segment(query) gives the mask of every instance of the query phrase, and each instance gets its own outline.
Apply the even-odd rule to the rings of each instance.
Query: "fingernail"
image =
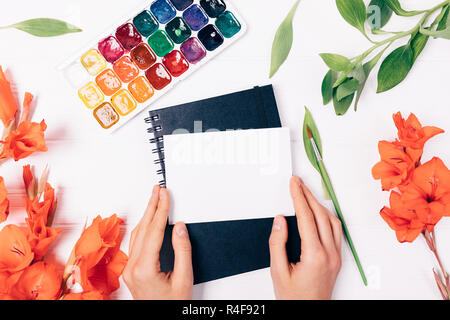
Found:
[[[179,224],[181,225],[176,225],[175,229],[176,229],[175,231],[177,236],[180,237],[186,237],[187,235],[187,230],[185,225],[183,224]]]
[[[156,185],[153,187],[152,194],[154,196],[156,196],[158,193],[159,187],[160,186]]]
[[[281,217],[278,216],[274,218],[273,229],[273,230],[277,231],[281,230]]]

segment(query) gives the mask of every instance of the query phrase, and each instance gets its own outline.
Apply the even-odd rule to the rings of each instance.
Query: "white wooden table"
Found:
[[[319,198],[323,199],[319,177],[309,163],[304,152],[300,134],[305,105],[311,109],[322,134],[326,162],[350,229],[371,284],[364,288],[348,248],[344,250],[343,265],[334,294],[335,299],[440,299],[430,270],[436,265],[424,242],[420,238],[415,244],[398,244],[393,233],[379,216],[379,211],[387,202],[388,194],[381,192],[380,184],[371,178],[371,167],[378,161],[377,142],[381,139],[394,139],[395,131],[391,116],[395,111],[414,112],[424,124],[450,129],[450,104],[448,98],[448,76],[450,72],[450,41],[431,40],[405,83],[388,93],[376,95],[376,79],[371,79],[361,100],[359,111],[337,119],[330,107],[322,107],[320,91],[321,81],[327,69],[318,55],[323,51],[355,56],[369,47],[369,43],[341,18],[333,1],[304,0],[300,6],[295,21],[295,42],[288,62],[272,80],[275,89],[283,124],[291,129],[295,172],[303,178]],[[107,216],[116,213],[126,221],[123,249],[128,252],[129,233],[141,217],[152,187],[157,181],[144,121],[145,111],[115,134],[107,136],[94,135],[82,121],[79,102],[72,99],[70,88],[62,79],[55,67],[66,57],[90,41],[120,17],[141,4],[142,0],[112,1],[65,0],[9,1],[0,12],[0,24],[5,25],[35,17],[52,17],[66,20],[82,28],[82,33],[49,39],[35,38],[15,30],[0,30],[0,62],[14,82],[21,99],[26,89],[37,95],[37,108],[32,119],[39,121],[44,118],[48,125],[47,137],[49,151],[15,163],[11,161],[0,167],[0,175],[6,179],[12,205],[9,223],[24,222],[22,174],[22,165],[30,163],[41,169],[48,163],[51,168],[50,182],[56,187],[59,203],[55,223],[55,227],[63,227],[64,231],[49,253],[49,258],[64,264],[85,222],[100,214]],[[268,83],[270,51],[274,33],[292,5],[293,0],[238,0],[235,5],[250,27],[245,37],[149,108],[158,108],[240,90]],[[200,285],[194,288],[194,297],[200,299],[272,299],[273,293],[269,270],[266,269]],[[436,154],[450,165],[450,133],[433,139],[426,147],[425,160]],[[450,267],[450,222],[444,219],[437,228],[438,245],[444,262]],[[408,9],[428,8],[439,0],[403,0]],[[123,285],[113,298],[130,298],[129,290]],[[403,19],[394,18],[391,29],[404,28]]]

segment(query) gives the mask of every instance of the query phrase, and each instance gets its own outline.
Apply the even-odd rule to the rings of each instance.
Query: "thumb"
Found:
[[[172,243],[174,251],[175,258],[174,263],[174,271],[173,273],[174,281],[180,283],[184,283],[189,282],[192,286],[193,280],[192,255],[191,245],[186,225],[183,223],[177,223],[174,227],[172,235]]]
[[[282,216],[277,216],[274,220],[272,231],[269,241],[271,265],[271,269],[272,277],[275,278],[280,279],[288,275],[290,271],[286,248],[286,244],[288,239],[288,232],[286,219]]]

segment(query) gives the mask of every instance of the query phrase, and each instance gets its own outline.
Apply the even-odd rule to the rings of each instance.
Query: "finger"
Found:
[[[174,283],[179,284],[186,284],[193,285],[192,249],[187,229],[185,223],[177,223],[174,227],[172,235],[172,243],[175,257],[174,262],[174,266],[173,279]]]
[[[303,184],[302,189],[309,206],[313,213],[318,231],[320,240],[325,249],[329,252],[335,251],[336,250],[334,237],[331,224],[329,211],[320,204],[311,192],[307,186]]]
[[[159,196],[159,201],[158,203],[156,212],[153,219],[152,223],[154,227],[156,232],[162,233],[164,232],[168,217],[170,206],[170,198],[169,193],[166,188],[162,188],[160,191]]]
[[[133,254],[133,249],[134,243],[136,236],[136,234],[138,229],[136,226],[136,228],[132,230],[130,237],[129,248],[129,256],[131,257]]]
[[[316,225],[313,214],[306,200],[301,187],[302,182],[297,176],[291,177],[290,186],[291,197],[292,197],[297,219],[299,233],[302,240],[301,243],[301,248],[302,252],[310,250],[314,250],[321,246]]]
[[[287,256],[286,245],[288,238],[288,231],[286,219],[282,216],[275,217],[269,241],[270,255],[270,259],[271,273],[273,278],[282,279],[290,274],[290,270],[288,258]]]
[[[145,213],[136,227],[133,231],[134,233],[130,239],[130,260],[132,257],[132,252],[136,252],[140,253],[142,249],[144,242],[146,231],[146,229],[150,224],[156,211],[156,209],[159,199],[160,188],[157,184],[152,190],[152,194],[147,206]]]
[[[341,221],[330,212],[330,219],[333,232],[334,239],[336,248],[340,256],[341,254],[342,249],[343,231]]]
[[[139,223],[139,225],[143,225],[145,226],[149,225],[152,221],[155,215],[160,196],[161,187],[159,185],[155,185],[153,188],[151,197],[149,201],[145,212],[144,215]]]
[[[145,242],[144,246],[145,246],[146,257],[148,258],[148,262],[152,265],[159,263],[159,255],[164,238],[170,204],[169,194],[166,188],[161,188],[159,194],[159,201],[157,207],[157,209],[150,226],[146,231]]]

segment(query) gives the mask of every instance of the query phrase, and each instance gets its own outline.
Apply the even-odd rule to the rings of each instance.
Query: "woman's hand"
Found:
[[[166,189],[155,186],[145,214],[137,226],[132,232],[130,241],[129,260],[123,274],[124,280],[134,298],[140,300],[179,300],[192,298],[193,276],[191,253],[191,246],[186,226],[182,223],[179,223],[174,226],[172,237],[172,242],[175,256],[174,271],[167,274],[162,273],[160,269],[159,254],[163,242],[170,204],[169,194]]]
[[[301,241],[301,253],[300,262],[296,264],[290,264],[287,257],[286,244],[288,237],[287,223],[284,217],[280,216],[275,217],[272,233],[270,238],[271,272],[275,293],[277,299],[330,299],[341,264],[342,229],[340,221],[318,202],[299,177],[292,177],[290,184],[290,190],[296,214]]]

